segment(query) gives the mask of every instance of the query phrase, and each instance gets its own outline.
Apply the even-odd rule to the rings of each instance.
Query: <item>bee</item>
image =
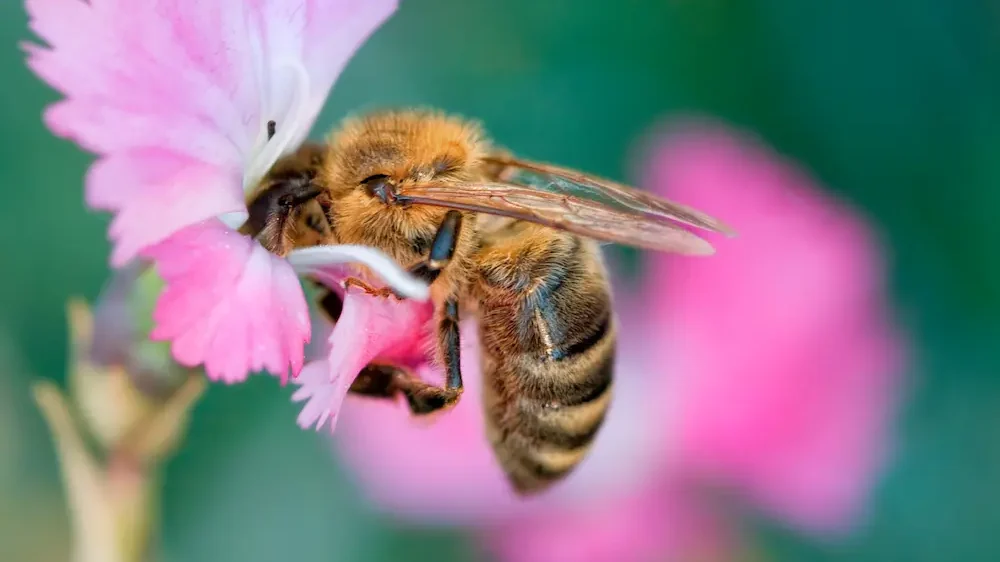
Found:
[[[429,284],[435,309],[436,355],[446,378],[437,386],[392,365],[368,365],[350,387],[353,394],[393,399],[403,397],[413,415],[426,415],[455,406],[462,394],[459,319],[473,314],[479,325],[487,437],[513,489],[523,496],[540,492],[567,476],[584,459],[605,419],[612,394],[617,331],[609,282],[599,243],[610,242],[687,254],[711,254],[713,247],[683,226],[733,235],[725,225],[706,214],[623,185],[566,168],[520,159],[493,145],[476,122],[428,110],[378,112],[346,120],[323,144],[307,144],[275,163],[248,202],[249,217],[243,231],[256,237],[271,251],[281,255],[296,247],[318,244],[360,244],[377,247]],[[364,270],[345,282],[375,295],[393,298],[391,289],[372,287]],[[320,304],[336,320],[342,304],[332,292]]]

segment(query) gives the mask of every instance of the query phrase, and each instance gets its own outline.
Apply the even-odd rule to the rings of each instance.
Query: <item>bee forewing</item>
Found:
[[[502,182],[475,182],[445,183],[411,184],[400,189],[397,196],[400,200],[416,204],[433,205],[518,219],[574,233],[589,238],[654,250],[694,255],[708,255],[714,253],[714,248],[709,243],[675,223],[673,218],[619,207],[569,193],[548,191],[534,187]]]
[[[556,192],[573,194],[583,198],[599,201],[624,209],[628,209],[646,215],[654,215],[702,229],[716,232],[732,237],[736,235],[735,231],[721,221],[699,210],[667,200],[626,185],[571,169],[550,164],[529,161],[506,156],[490,156],[487,161],[505,166],[505,175],[509,178],[512,172],[520,172],[549,184],[541,190],[546,191],[555,188]],[[527,185],[529,183],[519,181],[516,183]]]

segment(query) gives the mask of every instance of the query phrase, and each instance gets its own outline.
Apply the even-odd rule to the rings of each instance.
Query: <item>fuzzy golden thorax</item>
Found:
[[[370,114],[360,118],[349,119],[330,137],[325,161],[316,180],[329,198],[328,215],[335,242],[346,244],[363,244],[381,249],[405,267],[425,259],[447,209],[431,206],[387,203],[373,194],[369,187],[369,179],[384,176],[386,181],[402,191],[407,184],[432,181],[451,182],[482,180],[484,175],[483,158],[491,148],[478,124],[435,112],[423,111],[402,111]],[[451,295],[466,281],[471,267],[471,257],[477,246],[475,214],[465,213],[454,257],[435,284]]]

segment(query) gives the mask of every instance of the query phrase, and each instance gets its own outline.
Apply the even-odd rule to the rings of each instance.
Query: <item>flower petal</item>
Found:
[[[28,65],[36,74],[67,97],[46,110],[45,121],[56,134],[73,140],[89,150],[109,157],[95,166],[88,187],[88,203],[119,213],[110,233],[116,245],[112,262],[120,266],[144,246],[158,242],[179,229],[210,217],[243,210],[242,189],[256,181],[281,154],[294,149],[305,139],[336,78],[357,47],[396,9],[395,0],[256,0],[252,2],[194,2],[187,0],[159,0],[153,5],[123,0],[27,0],[30,28],[49,45],[25,44]],[[268,121],[277,122],[277,135],[268,141]]]
[[[852,210],[823,193],[809,177],[767,149],[713,122],[686,122],[656,147],[649,183],[664,194],[725,217],[741,233],[738,239],[719,241],[717,255],[706,261],[654,255],[645,296],[657,329],[670,343],[655,349],[661,360],[681,374],[663,394],[677,395],[680,408],[669,410],[678,433],[678,459],[703,476],[743,488],[760,506],[804,528],[819,531],[836,531],[856,519],[883,459],[895,406],[904,341],[889,319],[883,288],[884,265],[872,230]]]
[[[346,290],[342,312],[329,338],[329,354],[324,371],[320,371],[322,362],[313,362],[295,382],[301,387],[293,396],[294,401],[308,400],[299,418],[299,425],[305,428],[316,424],[318,430],[329,419],[331,432],[335,427],[343,399],[358,373],[374,360],[407,367],[426,363],[428,324],[433,316],[433,304],[407,300],[401,301],[391,298],[373,297],[352,287]]]
[[[94,208],[117,211],[108,233],[116,243],[112,256],[112,263],[116,266],[123,265],[145,247],[158,242],[188,225],[228,212],[245,209],[239,175],[225,173],[223,169],[192,157],[163,149],[148,148],[125,151],[101,158],[89,171],[87,179],[87,201]]]
[[[425,300],[429,297],[429,286],[425,283],[401,269],[397,263],[382,252],[370,247],[355,245],[337,245],[333,246],[320,246],[304,248],[293,251],[288,257],[289,263],[301,274],[310,274],[322,279],[330,286],[335,286],[352,273],[348,264],[363,264],[382,279],[387,285],[410,299]]]
[[[321,110],[337,77],[360,46],[397,8],[397,0],[264,0],[259,2],[260,20],[265,31],[263,39],[265,64],[270,82],[268,106],[294,124],[287,143],[295,147],[305,139],[313,122]],[[306,91],[298,93],[288,87],[295,80],[290,78],[299,70],[308,77]],[[294,114],[289,111],[292,99],[298,94],[304,95],[303,103]]]
[[[50,126],[94,151],[105,153],[133,147],[160,146],[203,158],[220,165],[241,165],[268,120],[288,115],[293,93],[286,70],[299,65],[310,78],[303,115],[291,137],[293,147],[306,137],[334,82],[358,47],[398,8],[397,0],[258,0],[254,2],[193,2],[185,0],[158,0],[155,9],[126,0],[26,0],[30,27],[49,47],[27,44],[28,64],[42,78],[69,98],[49,115]]]
[[[305,45],[302,52],[306,67],[310,74],[313,84],[310,121],[314,119],[324,104],[330,89],[337,77],[357,50],[398,8],[398,0],[305,0]]]
[[[239,168],[242,156],[253,145],[260,119],[259,86],[255,71],[252,25],[243,2],[190,2],[182,0],[162,0],[154,8],[123,0],[27,0],[30,26],[50,47],[28,46],[28,64],[38,75],[68,98],[51,109],[46,118],[53,130],[100,154],[136,147],[163,147],[231,168]]]
[[[306,401],[297,419],[298,425],[303,429],[314,427],[318,432],[329,420],[331,433],[335,428],[339,406],[350,387],[350,382],[346,383],[342,381],[331,382],[329,378],[329,369],[326,361],[315,361],[308,364],[294,381],[300,387],[292,394],[292,402]]]
[[[304,345],[310,338],[308,310],[298,279],[287,262],[269,253],[253,240],[226,228],[218,220],[210,220],[184,229],[161,243],[148,249],[143,255],[154,260],[166,286],[153,315],[157,325],[150,337],[155,339],[172,341],[172,351],[178,362],[190,367],[203,363],[209,378],[230,383],[244,381],[250,372],[264,370],[286,378],[289,368],[295,376],[302,367]]]

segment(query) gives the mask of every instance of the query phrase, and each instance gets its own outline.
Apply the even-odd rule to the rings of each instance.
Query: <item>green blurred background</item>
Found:
[[[426,104],[480,118],[500,142],[528,155],[624,179],[638,139],[659,119],[684,111],[702,111],[755,132],[809,169],[834,191],[867,214],[888,244],[893,302],[918,345],[896,458],[874,496],[871,522],[847,542],[833,546],[803,539],[758,522],[762,549],[778,560],[997,560],[1000,556],[1000,258],[1000,3],[965,0],[799,2],[794,0],[547,0],[408,0],[349,64],[316,128],[320,133],[347,111],[390,105]],[[94,299],[107,274],[106,218],[83,209],[81,179],[91,157],[45,131],[40,111],[57,96],[26,70],[16,43],[28,37],[23,6],[13,0],[0,4],[0,124],[1,237],[5,243],[0,297],[0,561],[64,560],[68,546],[66,513],[50,436],[28,396],[28,382],[35,376],[63,379],[66,366],[65,300],[73,294]],[[271,561],[467,560],[475,544],[457,533],[402,528],[376,515],[361,502],[321,436],[295,427],[296,408],[269,378],[234,387],[213,387],[195,412],[188,444],[167,467],[162,550],[168,560]]]

